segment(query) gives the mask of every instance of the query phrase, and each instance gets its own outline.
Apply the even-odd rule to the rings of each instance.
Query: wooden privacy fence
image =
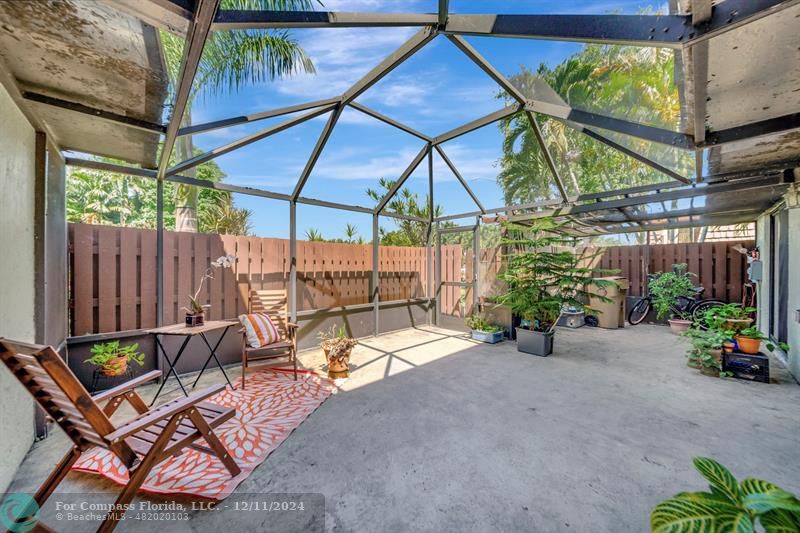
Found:
[[[686,263],[689,271],[697,275],[694,279],[695,285],[705,287],[704,297],[721,299],[728,302],[740,302],[742,298],[742,287],[746,280],[747,261],[745,256],[733,249],[734,245],[750,249],[755,245],[754,241],[723,241],[704,243],[686,243],[655,245],[617,246],[605,248],[602,254],[595,260],[599,269],[617,269],[621,271],[618,275],[627,278],[630,282],[629,295],[636,296],[643,295],[646,289],[646,274],[670,271],[673,264]]]
[[[72,335],[114,332],[154,327],[156,323],[156,230],[77,224],[69,224],[70,275],[70,331]],[[191,233],[164,232],[164,302],[165,324],[183,320],[183,309],[209,263],[222,255],[235,254],[238,259],[234,269],[218,269],[214,279],[207,280],[199,296],[201,303],[210,304],[208,318],[212,320],[235,317],[245,311],[250,289],[286,289],[289,278],[289,241],[285,239]],[[372,246],[334,243],[297,241],[297,292],[298,310],[326,309],[371,302]],[[381,302],[425,297],[427,292],[427,252],[425,248],[381,246],[379,250],[379,295]],[[461,245],[442,246],[442,283],[461,280],[461,262],[450,258],[462,256]],[[460,294],[443,286],[442,295],[443,309],[454,309]]]

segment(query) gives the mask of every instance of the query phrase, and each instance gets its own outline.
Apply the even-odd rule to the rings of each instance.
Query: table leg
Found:
[[[160,341],[158,335],[154,335],[158,349],[156,350],[157,354],[159,348],[164,359],[168,364],[169,368],[161,383],[159,388],[149,406],[153,406],[169,378],[170,373],[173,373],[184,395],[188,397],[188,393],[180,379],[175,368],[181,356],[191,337],[187,335],[184,340],[176,356],[172,362],[167,355],[166,351]]]
[[[206,337],[205,333],[199,334],[211,352],[192,386],[195,387],[211,359],[213,358],[224,376],[228,384],[231,388],[231,390],[235,390],[235,389],[223,367],[217,357],[216,350],[218,348],[230,327],[230,325],[223,330],[222,334],[214,347],[212,348]]]

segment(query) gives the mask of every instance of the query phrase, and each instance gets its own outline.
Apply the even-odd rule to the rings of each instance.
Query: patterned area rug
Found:
[[[242,470],[240,475],[232,479],[218,458],[188,448],[178,457],[171,458],[154,467],[140,490],[160,494],[186,495],[218,500],[224,499],[298,426],[331,395],[336,388],[331,380],[310,372],[298,371],[298,380],[294,381],[292,372],[278,369],[266,369],[248,373],[246,391],[226,389],[207,401],[237,409],[236,416],[217,428],[217,433]],[[73,467],[74,470],[100,474],[120,484],[127,483],[128,471],[114,454],[104,449],[96,448],[83,455]]]

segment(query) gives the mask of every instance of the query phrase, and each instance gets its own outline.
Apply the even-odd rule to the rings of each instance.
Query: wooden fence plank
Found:
[[[98,301],[98,317],[97,332],[101,333],[118,331],[117,301],[118,295],[117,284],[118,280],[117,275],[118,256],[117,252],[119,232],[117,228],[110,226],[98,226],[97,230],[98,270],[97,269],[98,289],[96,297]]]
[[[71,275],[73,308],[72,313],[72,334],[79,335],[97,332],[94,326],[94,296],[93,292],[94,282],[94,226],[77,224],[70,226],[71,246],[73,258],[72,263],[73,270]]]
[[[151,328],[156,326],[157,299],[156,290],[156,281],[157,277],[156,266],[156,250],[157,246],[156,239],[157,236],[155,231],[140,231],[140,263],[138,268],[140,289],[140,323],[138,327],[143,328]]]
[[[140,232],[131,228],[118,228],[120,246],[119,251],[119,270],[120,303],[119,310],[121,331],[137,329],[138,319],[137,291],[138,285],[137,259],[139,255],[139,240]]]

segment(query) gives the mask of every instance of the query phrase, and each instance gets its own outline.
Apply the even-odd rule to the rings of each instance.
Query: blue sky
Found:
[[[357,99],[358,101],[430,135],[436,135],[503,107],[496,97],[498,86],[441,35]],[[339,95],[418,30],[411,28],[379,28],[375,29],[304,29],[291,32],[315,63],[317,75],[301,75],[245,88],[234,95],[198,98],[193,109],[194,124]],[[375,206],[364,191],[375,186],[379,177],[397,178],[421,148],[423,141],[348,108],[342,115],[303,192],[304,196],[369,207]],[[323,116],[216,159],[227,175],[226,182],[290,193],[328,116]],[[502,139],[496,125],[491,125],[442,145],[445,151],[487,208],[502,206],[502,194],[495,181]],[[524,66],[535,69],[541,62],[552,66],[581,49],[581,44],[564,42],[471,37],[467,40],[503,73],[510,76]],[[543,1],[500,1],[450,0],[452,13],[635,13],[644,7],[661,5],[641,0],[597,1],[569,0],[558,3]],[[354,223],[365,238],[371,238],[371,221],[368,215],[307,206],[298,206],[298,238],[313,226],[327,237],[341,237],[346,223]],[[253,232],[260,236],[288,237],[288,204],[236,194],[235,205],[253,210]],[[438,156],[434,158],[434,199],[449,214],[471,211],[476,207]],[[330,10],[428,12],[436,11],[436,0],[326,0],[325,7]],[[194,136],[195,145],[206,151],[292,117],[287,116]],[[424,197],[427,192],[427,167],[424,162],[407,182],[407,187]],[[381,219],[382,226],[391,227],[391,220]]]

